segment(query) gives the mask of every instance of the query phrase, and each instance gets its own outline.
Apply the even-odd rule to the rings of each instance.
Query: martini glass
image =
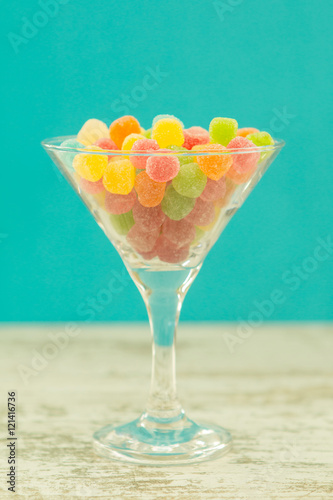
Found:
[[[150,236],[142,242],[128,237],[130,229],[138,224],[133,217],[134,208],[125,213],[111,214],[107,201],[108,194],[101,181],[93,184],[82,179],[73,169],[73,158],[79,154],[107,156],[109,162],[118,157],[130,159],[134,156],[158,156],[167,154],[162,152],[138,153],[126,151],[88,150],[61,146],[64,141],[76,137],[59,137],[43,141],[43,146],[56,165],[82,199],[99,225],[118,252],[142,296],[147,308],[152,337],[152,372],[150,392],[145,409],[136,420],[122,425],[108,425],[94,433],[94,448],[98,454],[108,458],[132,463],[153,465],[193,463],[215,458],[225,453],[231,448],[232,440],[230,433],[220,426],[206,423],[196,423],[187,416],[178,399],[176,391],[175,362],[175,345],[176,329],[183,301],[187,292],[201,268],[205,258],[223,230],[283,147],[284,141],[276,140],[274,145],[249,149],[228,150],[222,153],[202,151],[174,151],[168,154],[176,154],[181,162],[195,162],[197,158],[213,156],[218,160],[220,155],[231,155],[235,159],[246,159],[255,153],[257,160],[250,172],[240,173],[232,166],[223,178],[224,187],[214,196],[210,193],[212,200],[200,205],[203,211],[214,211],[213,220],[208,221],[204,218],[189,218],[195,230],[191,243],[182,246],[180,252],[174,241],[165,240],[160,251],[156,250],[158,243],[152,244]],[[155,234],[155,240],[165,230],[163,225]]]

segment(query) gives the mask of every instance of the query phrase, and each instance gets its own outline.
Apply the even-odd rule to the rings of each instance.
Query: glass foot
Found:
[[[232,438],[228,431],[218,426],[207,424],[200,425],[187,418],[185,414],[182,412],[176,416],[169,418],[158,418],[145,413],[139,418],[127,424],[119,426],[109,425],[94,433],[94,448],[97,454],[110,459],[144,465],[165,465],[194,463],[217,458],[229,451],[232,443]]]

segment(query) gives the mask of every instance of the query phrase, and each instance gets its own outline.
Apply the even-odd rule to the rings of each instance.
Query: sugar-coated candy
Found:
[[[256,170],[257,166],[256,163],[253,168],[250,170],[243,173],[239,173],[236,169],[235,171],[233,164],[232,166],[228,171],[226,175],[226,178],[230,179],[237,185],[245,183],[250,179]]]
[[[153,128],[156,123],[156,122],[162,119],[168,118],[171,119],[175,120],[179,122],[182,128],[184,128],[184,125],[182,121],[173,115],[165,114],[161,114],[154,117],[152,124],[152,126]]]
[[[259,130],[253,127],[245,127],[243,128],[239,128],[237,131],[237,136],[247,137],[247,135],[254,133],[258,133],[259,131]]]
[[[149,154],[149,152],[156,151],[160,149],[158,144],[155,140],[143,138],[134,142],[131,148],[133,152],[135,151],[139,152]],[[146,168],[146,164],[147,162],[148,156],[138,156],[130,155],[130,159],[133,165],[138,169],[142,169]]]
[[[105,210],[112,214],[123,214],[129,212],[133,207],[136,201],[136,195],[134,189],[127,195],[115,194],[106,191],[105,202]]]
[[[115,143],[109,138],[100,138],[102,139],[98,139],[94,144],[94,145],[106,150],[116,150],[118,149]],[[116,156],[112,155],[109,155],[108,158],[109,161],[113,159]]]
[[[135,181],[135,189],[137,193],[139,202],[145,207],[154,207],[160,204],[163,198],[165,190],[165,183],[158,182],[154,181],[147,175],[146,171],[142,171],[136,176]]]
[[[251,141],[257,146],[259,147],[266,146],[270,146],[274,145],[274,140],[268,132],[262,131],[264,132],[253,133],[248,135],[246,138]],[[263,151],[261,152],[260,161],[264,161],[263,160],[268,158],[272,153],[272,151],[267,150],[269,151]]]
[[[224,154],[227,152],[227,148],[220,144],[209,144],[200,146],[200,151],[213,153],[216,152],[221,154],[213,155],[202,155],[198,154],[196,160],[199,166],[206,176],[213,180],[217,181],[228,171],[232,164],[232,156],[228,154]]]
[[[187,197],[192,198],[196,198],[201,195],[206,185],[207,179],[206,175],[202,171],[197,163],[188,163],[181,166],[177,176],[173,179],[172,184],[175,190],[180,194]]]
[[[237,121],[233,119],[227,118],[216,117],[210,122],[209,131],[210,139],[212,143],[217,143],[226,146],[237,134],[238,125]]]
[[[141,129],[140,125],[138,121],[135,117],[131,116],[124,116],[115,120],[114,120],[110,126],[110,131],[109,129],[111,139],[113,140],[120,150],[124,140],[128,135],[134,133],[141,134]]]
[[[184,142],[184,138],[183,129],[180,123],[177,119],[171,118],[162,118],[156,122],[152,128],[152,139],[156,140],[161,148],[165,148],[171,145],[182,146]]]
[[[96,182],[92,182],[83,178],[79,178],[79,183],[81,188],[85,193],[94,195],[100,193],[104,191],[103,179],[102,178],[98,181]]]
[[[196,232],[194,240],[192,241],[192,245],[195,244],[197,244],[205,234],[205,231],[200,228],[197,226],[195,226],[195,232]]]
[[[127,240],[136,251],[141,252],[148,252],[152,250],[155,244],[160,233],[159,228],[151,231],[147,231],[143,230],[141,226],[135,224],[130,230],[127,235]]]
[[[171,151],[166,149],[162,149],[158,152],[162,154],[155,156],[151,156],[147,159],[146,166],[146,172],[150,178],[157,182],[167,182],[171,180],[176,177],[178,173],[180,168],[180,164],[178,158],[172,154],[170,155],[166,154]],[[166,153],[165,155],[163,154],[161,153]]]
[[[214,227],[216,223],[218,218],[221,211],[221,208],[216,205],[214,205],[214,217],[212,221],[208,224],[204,225],[199,225],[195,227],[197,227],[205,232],[209,231]]]
[[[184,137],[185,140],[183,145],[185,149],[191,150],[193,146],[209,143],[210,139],[209,132],[203,128],[199,126],[193,126],[183,131]]]
[[[123,159],[109,162],[105,170],[103,177],[103,182],[105,189],[111,193],[125,195],[129,194],[132,190],[134,186],[135,178],[135,171],[134,167],[131,162],[127,159]]]
[[[108,163],[108,157],[104,154],[95,154],[96,151],[101,151],[101,148],[94,146],[87,146],[85,149],[90,151],[92,153],[80,153],[75,156],[73,162],[73,166],[75,171],[83,178],[89,181],[94,182],[100,180],[103,175]]]
[[[200,196],[204,201],[208,201],[212,202],[217,200],[225,195],[226,191],[226,182],[225,177],[223,177],[217,181],[208,178],[207,181],[205,188]],[[228,172],[231,170],[230,168]]]
[[[109,130],[106,124],[100,120],[96,119],[88,119],[83,126],[79,132],[77,136],[77,140],[81,143],[85,145],[91,145],[95,143],[98,139],[103,138],[109,138]]]
[[[162,232],[165,237],[177,246],[181,246],[189,244],[195,239],[196,233],[195,226],[191,223],[183,219],[178,221],[172,220],[167,217],[162,227]]]
[[[184,147],[171,145],[169,148],[170,150],[175,151],[179,151],[179,154],[177,154],[177,157],[181,166],[185,164],[194,162],[195,160],[195,156],[192,154],[187,154],[185,153],[189,150]]]
[[[75,155],[76,157],[77,152],[58,151],[57,155],[60,160],[69,170],[73,170],[73,162]],[[84,149],[86,145],[84,145],[75,139],[67,139],[60,144],[60,147],[76,149]]]
[[[237,186],[231,179],[226,176],[226,191],[223,197],[222,197],[214,202],[214,205],[219,208],[224,207],[226,207],[230,201],[234,192],[237,187]]]
[[[124,140],[122,144],[122,148],[120,149],[128,151],[132,149],[133,144],[137,141],[141,139],[145,139],[144,135],[143,134],[131,133],[133,134],[129,134]]]
[[[169,263],[179,263],[187,259],[189,254],[189,244],[180,247],[171,242],[167,237],[162,234],[159,237],[156,243],[156,251],[158,256],[161,261]]]
[[[161,204],[162,210],[170,219],[175,220],[181,220],[190,213],[193,208],[195,203],[195,199],[186,197],[181,195],[176,191],[172,185],[169,185],[165,191],[165,195]]]
[[[151,260],[155,257],[157,256],[156,245],[156,243],[152,250],[148,252],[149,251],[143,251],[139,252],[142,257],[146,260]]]
[[[151,135],[152,129],[150,128],[146,130],[143,134],[145,138],[150,139],[151,139]]]
[[[205,226],[209,224],[214,221],[215,215],[215,211],[213,203],[209,202],[206,202],[200,198],[197,198],[194,207],[190,213],[186,217],[187,221],[198,226]]]
[[[116,232],[120,235],[126,235],[129,231],[134,225],[134,221],[132,213],[132,211],[126,212],[128,213],[118,215],[114,214],[110,214],[110,220],[112,225]]]
[[[162,210],[160,205],[153,207],[145,207],[137,200],[132,209],[133,215],[136,225],[146,231],[151,231],[161,227],[166,217]]]
[[[241,136],[239,136],[232,139],[228,145],[228,149],[235,150],[239,149],[243,150],[245,149],[254,148],[254,152],[244,154],[244,152],[236,155],[233,151],[232,158],[233,162],[232,167],[235,171],[241,174],[245,173],[252,170],[258,162],[260,158],[260,152],[256,151],[256,147],[254,143],[248,139]]]

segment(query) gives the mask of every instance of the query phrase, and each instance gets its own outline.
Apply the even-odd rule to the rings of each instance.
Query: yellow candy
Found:
[[[131,150],[133,145],[137,140],[141,139],[145,139],[145,135],[144,137],[142,134],[131,133],[125,138],[122,144],[122,148],[120,149],[129,151]]]
[[[161,149],[172,145],[175,146],[182,146],[184,142],[184,136],[182,127],[181,123],[177,120],[170,118],[162,118],[155,123],[152,129],[152,133],[151,138],[157,141]]]
[[[129,194],[132,190],[134,186],[135,178],[135,169],[131,162],[127,159],[113,161],[108,164],[103,177],[103,184],[106,190],[114,194],[120,194],[124,195]]]
[[[92,182],[95,182],[101,179],[106,168],[108,163],[108,157],[105,155],[100,155],[85,153],[80,153],[75,156],[73,162],[73,168],[82,178]],[[89,146],[84,149],[91,151],[102,151],[102,149],[96,146]]]
[[[103,122],[97,119],[88,119],[83,126],[79,132],[77,136],[77,140],[82,144],[86,145],[90,145],[94,143],[99,139],[104,138],[110,138],[108,126]]]

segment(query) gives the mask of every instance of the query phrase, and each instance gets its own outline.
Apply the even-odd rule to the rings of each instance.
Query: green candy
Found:
[[[173,145],[168,148],[169,149],[174,151],[178,151],[182,154],[177,155],[180,165],[181,166],[185,164],[192,163],[195,157],[194,155],[184,155],[183,152],[188,152],[188,149],[187,149],[183,147]]]
[[[195,225],[195,230],[196,232],[195,237],[192,243],[192,245],[198,243],[203,236],[204,236],[205,232],[205,231],[200,228],[196,226]]]
[[[238,124],[235,119],[216,117],[210,122],[209,131],[210,138],[212,143],[217,143],[222,145],[227,146],[232,139],[236,137],[238,128]]]
[[[250,134],[246,136],[247,139],[253,142],[256,146],[261,147],[267,146],[274,145],[274,140],[268,132],[259,132]],[[273,151],[268,151],[266,152],[262,152],[261,151],[260,162],[270,157]]]
[[[191,198],[196,198],[200,196],[204,189],[207,183],[207,179],[206,175],[202,172],[197,163],[188,163],[181,166],[179,172],[172,182],[173,187],[180,195]]]
[[[164,197],[161,204],[162,211],[172,220],[180,220],[187,216],[192,210],[194,208],[195,200],[194,198],[190,198],[180,195],[171,184],[166,189]]]
[[[134,224],[135,222],[133,217],[132,210],[128,212],[127,213],[118,215],[114,214],[110,215],[110,219],[113,226],[116,232],[121,235],[126,235]]]
[[[151,135],[152,129],[150,129],[152,128],[148,129],[143,133],[144,137],[148,138],[146,139],[151,139]]]

